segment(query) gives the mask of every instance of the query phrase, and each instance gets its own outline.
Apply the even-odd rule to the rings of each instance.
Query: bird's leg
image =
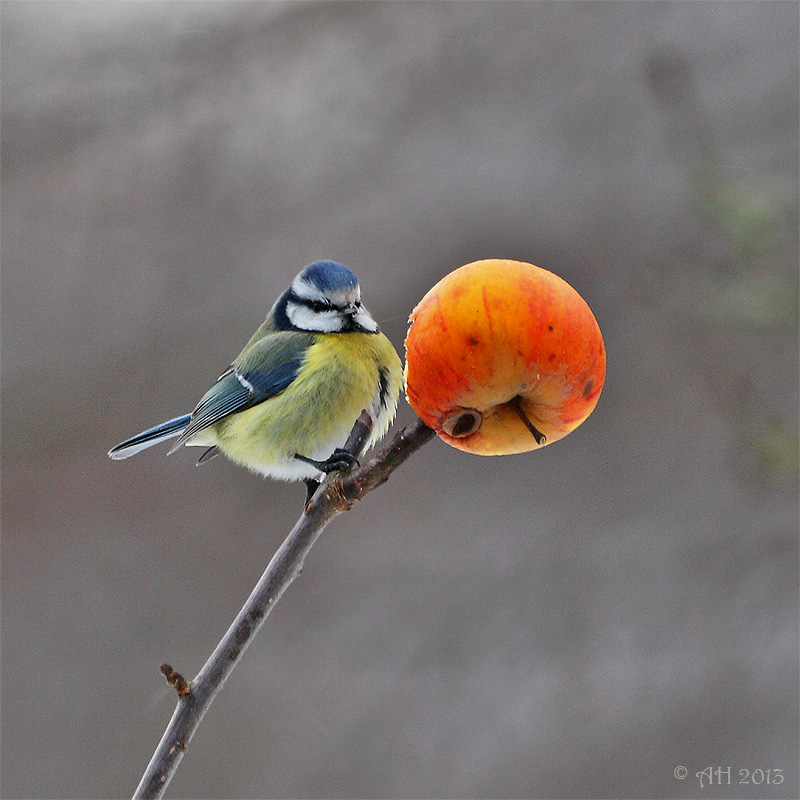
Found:
[[[314,467],[322,473],[327,474],[338,471],[349,471],[359,466],[359,462],[357,458],[349,452],[341,448],[336,448],[330,457],[322,461],[315,460],[295,453],[295,458]]]
[[[297,454],[294,458],[312,466],[326,475],[338,471],[349,471],[359,466],[359,462],[357,458],[347,451],[341,448],[336,448],[331,456],[327,459],[323,461],[319,461]],[[319,481],[310,478],[305,480],[307,491],[305,503],[306,509],[320,485]]]
[[[361,412],[343,448],[336,447],[330,457],[322,461],[315,460],[296,453],[294,458],[313,467],[326,475],[336,471],[348,472],[359,466],[359,460],[351,451],[359,452],[363,450],[373,426],[372,419],[366,409]],[[306,510],[320,485],[319,481],[310,478],[305,480],[307,490],[306,501]]]

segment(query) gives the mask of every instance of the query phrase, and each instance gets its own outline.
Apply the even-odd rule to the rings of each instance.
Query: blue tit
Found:
[[[182,445],[208,447],[198,463],[203,463],[219,453],[257,473],[280,480],[305,480],[311,497],[323,474],[346,466],[355,459],[341,450],[362,410],[367,409],[374,425],[367,447],[385,435],[395,415],[402,382],[401,362],[396,351],[362,304],[358,280],[346,266],[330,261],[318,261],[303,269],[273,305],[267,317],[231,365],[201,399],[193,411],[144,431],[109,450],[111,459],[123,459],[160,442],[177,436],[169,454]]]

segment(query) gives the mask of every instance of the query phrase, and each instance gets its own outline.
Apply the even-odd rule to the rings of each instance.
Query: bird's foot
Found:
[[[312,466],[324,474],[328,474],[339,471],[349,471],[359,466],[359,462],[357,458],[347,451],[341,448],[336,448],[331,456],[323,461],[316,460],[297,454],[294,458]]]
[[[342,471],[350,471],[359,466],[359,462],[357,458],[347,451],[341,448],[336,448],[331,456],[324,461],[320,461],[296,454],[294,458],[314,467],[321,472],[327,475],[333,472]],[[305,504],[307,509],[316,492],[320,485],[320,481],[310,478],[304,480],[307,490]]]

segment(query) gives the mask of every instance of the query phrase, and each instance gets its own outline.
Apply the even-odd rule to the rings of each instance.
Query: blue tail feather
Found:
[[[109,457],[115,460],[125,459],[164,440],[178,436],[188,426],[191,417],[190,413],[179,417],[169,420],[135,435],[112,448],[108,453]]]

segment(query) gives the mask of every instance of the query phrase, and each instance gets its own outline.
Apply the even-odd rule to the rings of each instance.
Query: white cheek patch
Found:
[[[287,315],[292,325],[302,330],[333,333],[341,330],[341,319],[336,311],[315,312],[304,306],[289,302],[286,309]]]
[[[362,309],[354,316],[354,322],[364,330],[373,333],[378,330],[377,324],[372,318],[366,310]]]

